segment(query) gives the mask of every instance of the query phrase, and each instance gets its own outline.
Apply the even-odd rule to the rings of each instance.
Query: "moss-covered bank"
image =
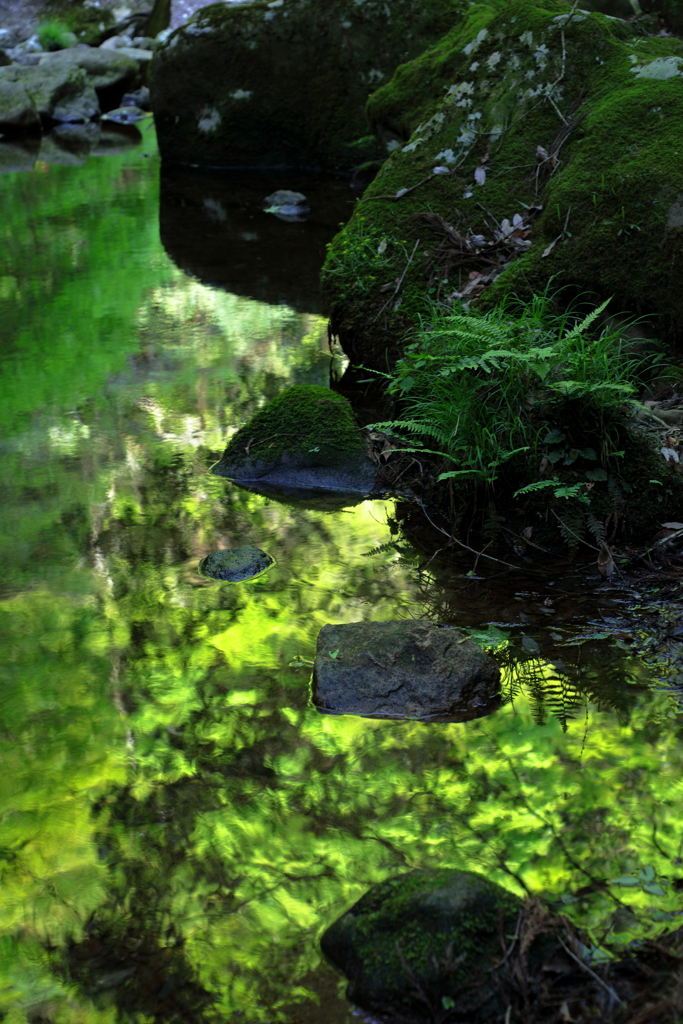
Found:
[[[353,218],[332,244],[323,275],[336,332],[354,359],[383,369],[402,350],[402,340],[429,295],[474,297],[478,291],[466,285],[489,273],[499,274],[487,296],[489,303],[504,293],[541,291],[549,279],[614,300],[611,308],[658,315],[659,330],[677,342],[683,333],[683,290],[678,286],[683,268],[683,145],[679,131],[683,112],[683,43],[678,39],[643,35],[639,24],[576,9],[562,0],[535,3],[530,0],[492,0],[478,5],[436,45],[403,67],[368,99],[368,115],[380,139],[396,148],[362,199]],[[457,253],[459,241],[451,234],[450,249],[439,217],[471,244]],[[380,273],[372,272],[373,257],[380,257]]]

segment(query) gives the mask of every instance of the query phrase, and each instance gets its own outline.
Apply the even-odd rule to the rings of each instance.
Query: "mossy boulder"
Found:
[[[396,148],[365,193],[348,225],[333,241],[323,273],[324,286],[332,305],[333,328],[352,357],[383,370],[397,354],[429,295],[443,299],[477,297],[466,287],[472,276],[489,274],[496,279],[479,301],[490,302],[512,290],[525,297],[549,283],[612,298],[611,310],[657,315],[658,330],[677,342],[683,331],[683,146],[679,127],[683,119],[683,41],[641,34],[636,23],[574,9],[565,0],[493,0],[478,5],[434,47],[400,68],[368,100],[368,115],[380,140]],[[518,242],[502,243],[519,223]],[[485,242],[499,248],[475,255]],[[454,237],[473,240],[470,251]],[[401,280],[400,288],[387,291],[389,283]],[[456,232],[444,235],[444,223]]]
[[[388,80],[397,65],[416,56],[448,30],[466,6],[461,0],[337,0],[272,0],[265,2],[211,5],[199,11],[159,48],[150,66],[150,85],[161,154],[166,160],[231,167],[282,166],[307,168],[348,169],[378,155],[385,156],[387,151],[369,134],[364,115],[365,100],[378,83]]]
[[[257,547],[248,545],[222,550],[210,553],[201,560],[198,567],[201,576],[223,582],[240,583],[260,576],[273,566],[274,560],[268,553]]]
[[[514,933],[522,901],[507,890],[476,873],[448,869],[414,870],[374,886],[323,934],[321,942],[322,953],[349,978],[348,999],[365,1010],[403,1018],[438,1020],[445,1007],[452,1007],[458,1018],[472,1024],[493,1019],[496,1012],[505,1011],[497,968],[504,959],[504,945]]]
[[[282,489],[286,492],[319,491],[364,494],[372,490],[375,479],[375,469],[349,403],[345,398],[322,386],[314,385],[298,385],[291,387],[261,410],[232,437],[220,461],[212,467],[212,472],[254,488]]]

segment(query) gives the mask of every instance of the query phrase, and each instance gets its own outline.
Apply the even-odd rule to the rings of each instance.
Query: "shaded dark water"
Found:
[[[147,131],[137,150],[68,168],[40,161],[31,172],[1,179],[0,321],[2,366],[0,754],[0,1009],[13,1024],[29,1019],[107,1024],[117,1021],[350,1021],[336,975],[319,961],[318,934],[373,883],[408,868],[435,865],[477,869],[520,893],[520,878],[533,891],[556,897],[597,940],[623,942],[679,920],[683,802],[681,728],[675,705],[624,648],[621,595],[580,577],[536,586],[533,576],[500,590],[494,580],[474,590],[457,559],[432,571],[406,543],[394,546],[392,501],[371,501],[335,514],[295,509],[243,491],[206,472],[230,436],[262,403],[293,383],[328,383],[331,363],[315,283],[322,247],[348,209],[348,190],[338,183],[311,183],[312,224],[286,225],[260,212],[261,182],[178,176],[163,180],[160,219],[157,152]],[[464,724],[379,721],[320,715],[310,703],[308,668],[322,624],[423,616],[486,631],[493,620],[513,644],[500,643],[504,704],[494,715]],[[248,544],[272,554],[277,565],[249,584],[216,584],[197,574],[197,563],[212,550]],[[630,912],[602,892],[585,893],[594,879],[607,880]]]

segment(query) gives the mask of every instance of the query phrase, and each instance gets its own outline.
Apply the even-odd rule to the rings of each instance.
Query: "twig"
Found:
[[[512,569],[519,571],[521,567],[487,554],[483,551],[478,551],[461,541],[438,526],[432,521],[423,504],[421,502],[421,507],[424,514],[432,526],[453,542],[478,557],[484,557],[497,563],[505,565]]]
[[[559,942],[570,957],[585,971],[594,978],[595,981],[607,991],[611,998],[619,1004],[622,1008],[626,1009],[627,1005],[621,1000],[612,987],[605,982],[583,961],[572,952],[563,940],[559,933],[557,936]]]
[[[600,554],[602,549],[597,548],[577,535],[574,531],[570,529],[552,508],[551,511],[561,524],[576,540]]]
[[[372,322],[374,323],[395,298],[399,292],[406,274],[413,259],[416,251],[421,242],[419,238],[415,243],[413,250],[404,269],[393,293],[387,301],[382,307]]]
[[[643,552],[639,553],[637,557],[642,558],[670,541],[675,539],[683,534],[683,528],[675,531],[667,536],[662,538]]]

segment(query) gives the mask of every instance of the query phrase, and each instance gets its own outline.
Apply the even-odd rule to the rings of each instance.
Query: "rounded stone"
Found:
[[[224,582],[239,583],[255,578],[266,572],[274,563],[274,559],[268,554],[255,546],[246,545],[237,548],[221,550],[212,552],[199,562],[198,570],[201,576]]]

